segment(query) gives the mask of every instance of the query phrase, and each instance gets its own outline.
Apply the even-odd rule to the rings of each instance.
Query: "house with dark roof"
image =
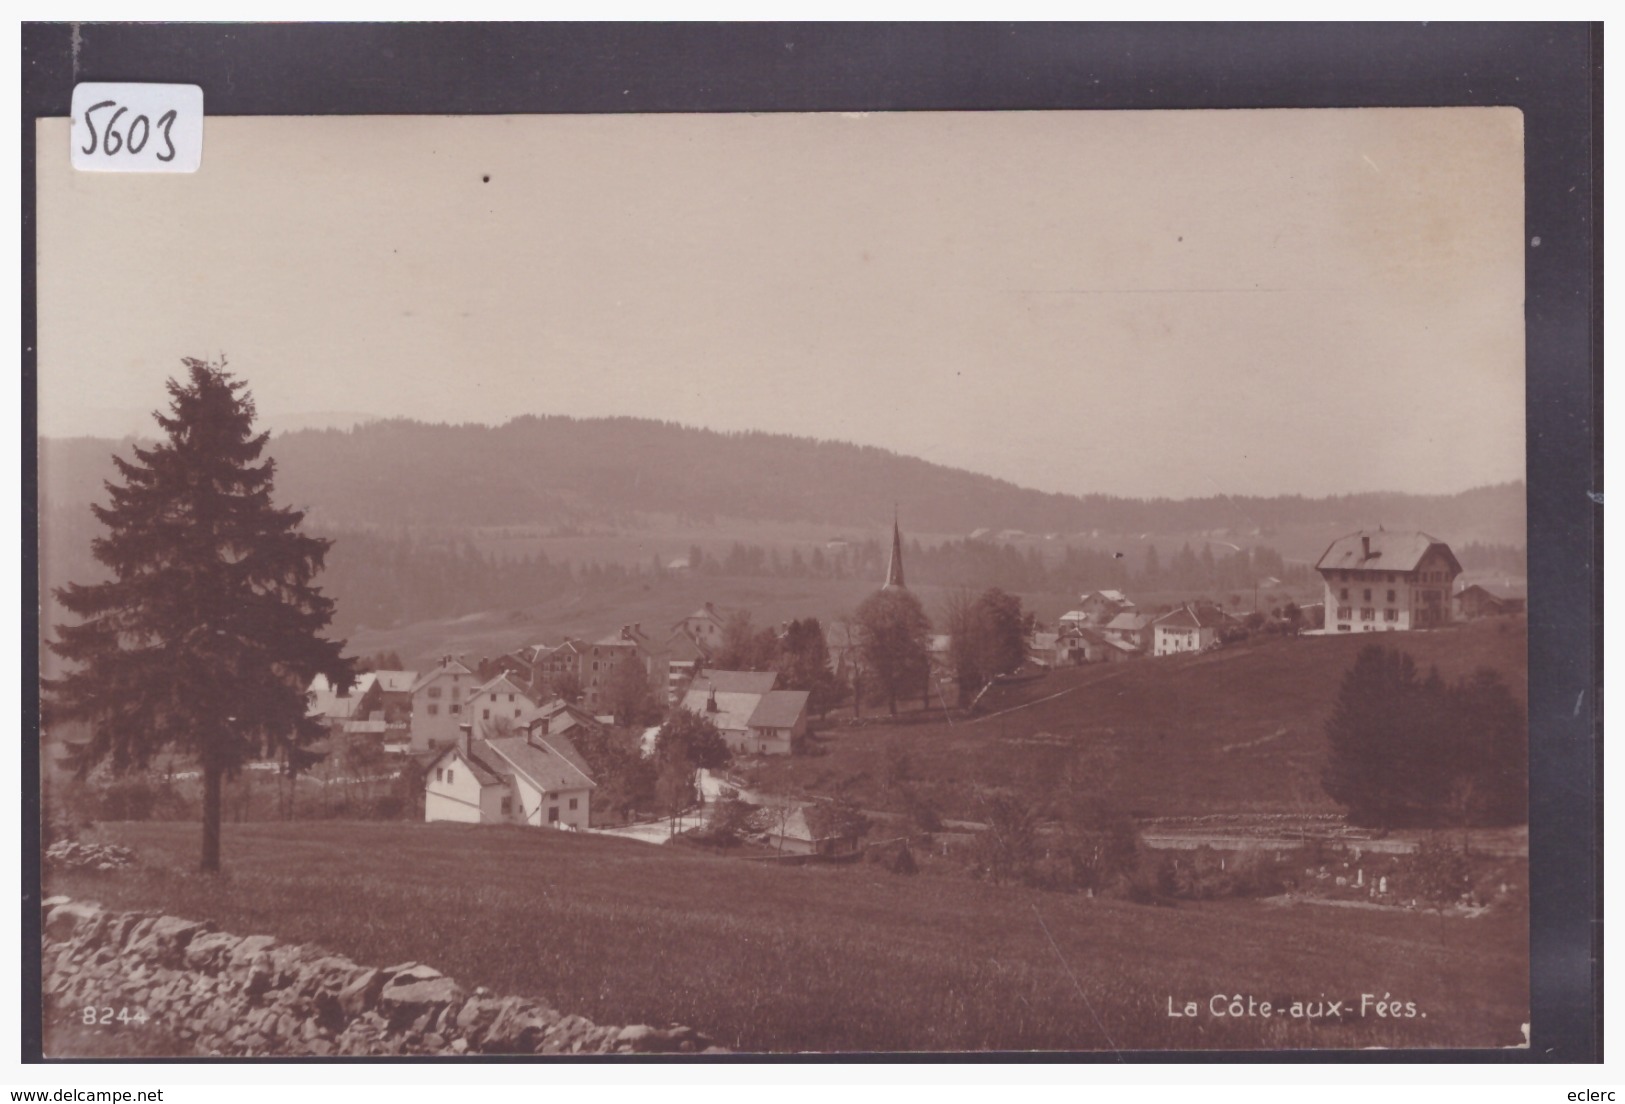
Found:
[[[1104,625],[1102,630],[1107,637],[1129,645],[1136,653],[1147,654],[1153,652],[1155,615],[1135,610],[1126,610],[1119,613]]]
[[[1381,529],[1353,532],[1333,542],[1315,565],[1325,582],[1325,632],[1401,631],[1439,627],[1454,620],[1451,599],[1453,583],[1463,569],[1445,542],[1421,532],[1390,532]]]
[[[472,737],[465,727],[453,744],[427,765],[425,789],[425,820],[491,824],[516,824],[555,828],[584,829],[590,825],[590,795],[595,786],[587,767],[566,737],[530,734],[486,739]]]
[[[601,730],[606,726],[585,709],[568,703],[561,699],[554,699],[537,707],[535,714],[525,723],[526,730],[543,737],[565,735],[583,730]]]
[[[357,712],[357,717],[365,717],[369,723],[368,732],[376,731],[369,724],[381,718],[384,722],[383,738],[386,744],[393,746],[408,745],[411,737],[412,703],[412,688],[417,679],[417,672],[408,670],[382,670],[371,673],[372,681],[364,691]]]
[[[1456,615],[1459,619],[1467,620],[1525,612],[1527,603],[1525,595],[1513,593],[1510,587],[1496,588],[1483,584],[1472,584],[1457,592],[1454,597]]]

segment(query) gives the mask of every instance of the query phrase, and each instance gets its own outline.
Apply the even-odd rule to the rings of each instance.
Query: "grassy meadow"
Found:
[[[1470,622],[1436,632],[1287,638],[1266,636],[1212,653],[1059,669],[1038,680],[995,689],[983,699],[981,716],[968,721],[888,724],[823,728],[812,756],[759,761],[750,771],[755,781],[772,792],[844,793],[868,808],[900,808],[886,784],[888,756],[906,755],[910,783],[945,816],[979,820],[977,791],[1003,787],[1039,799],[1055,783],[1065,762],[1081,751],[1089,751],[1091,768],[1108,772],[1101,785],[1137,816],[1179,816],[1221,813],[1322,813],[1339,811],[1319,785],[1326,749],[1324,728],[1343,676],[1361,648],[1373,642],[1399,647],[1413,656],[1422,672],[1434,665],[1448,682],[1485,666],[1502,673],[1516,698],[1527,702],[1527,634],[1523,618]]]
[[[128,909],[153,909],[214,922],[227,930],[313,943],[368,964],[427,961],[469,987],[536,996],[603,1023],[681,1022],[746,1051],[1114,1050],[1483,1046],[1516,1044],[1527,1016],[1527,912],[1511,908],[1476,917],[1229,900],[1169,909],[935,877],[891,875],[872,865],[782,868],[601,837],[449,824],[296,822],[226,825],[223,878],[194,874],[199,828],[182,822],[106,825],[104,835],[138,850],[143,864],[127,871],[52,874],[45,890]],[[1216,993],[1274,1002],[1339,1000],[1354,1011],[1325,1020],[1212,1016],[1209,1003]],[[1358,1012],[1362,993],[1414,1002],[1418,1016],[1396,1020]],[[1168,1015],[1169,1000],[1200,1003],[1195,1017]]]

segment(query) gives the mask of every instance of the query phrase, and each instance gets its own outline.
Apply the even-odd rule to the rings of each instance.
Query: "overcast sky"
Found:
[[[522,413],[643,416],[726,430],[764,430],[872,444],[1050,491],[1181,497],[1226,493],[1448,492],[1524,476],[1522,116],[1510,109],[405,118],[210,118],[196,176],[74,173],[67,164],[67,120],[42,121],[39,134],[39,403],[42,434],[122,433],[141,425],[182,356],[226,354],[270,418],[334,410],[442,421],[502,422]]]

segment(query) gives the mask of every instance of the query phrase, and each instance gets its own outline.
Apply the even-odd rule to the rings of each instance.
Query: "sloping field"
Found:
[[[1399,647],[1413,656],[1423,674],[1433,665],[1449,681],[1486,666],[1501,673],[1517,698],[1527,702],[1527,637],[1523,619],[1495,619],[1433,632],[1269,639],[1198,656],[1168,657],[1053,671],[1048,677],[988,693],[981,716],[968,722],[832,728],[821,734],[822,755],[771,762],[756,770],[756,781],[772,791],[845,792],[872,809],[897,805],[884,784],[889,757],[906,756],[910,775],[945,815],[978,820],[976,789],[1005,786],[1039,799],[1054,787],[1068,761],[1087,750],[1091,769],[1105,774],[1098,782],[1130,810],[1149,817],[1244,812],[1335,812],[1318,781],[1325,753],[1324,726],[1344,675],[1361,647],[1374,642]]]
[[[1509,909],[1474,918],[1235,901],[1172,910],[995,886],[950,877],[889,875],[872,866],[774,868],[605,838],[525,829],[406,824],[293,822],[225,826],[225,877],[195,876],[196,825],[151,823],[109,826],[109,836],[140,851],[144,869],[53,876],[46,891],[213,921],[226,930],[311,942],[368,964],[426,961],[469,986],[540,997],[600,1022],[682,1022],[743,1050],[1065,1050],[1512,1045],[1527,1017],[1527,914]],[[1337,1018],[1215,1016],[1210,1002],[1219,993],[1273,1003],[1342,1001]],[[1360,1012],[1362,993],[1414,1003],[1417,1015],[1397,1020]],[[1169,1016],[1170,1003],[1199,1002],[1195,1017]]]

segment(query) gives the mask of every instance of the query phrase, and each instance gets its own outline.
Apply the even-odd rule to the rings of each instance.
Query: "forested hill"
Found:
[[[1051,494],[876,448],[763,433],[722,433],[647,420],[524,416],[499,427],[380,421],[349,429],[305,430],[274,437],[269,448],[279,464],[278,499],[307,511],[310,523],[321,527],[408,526],[578,525],[619,521],[634,513],[661,513],[703,522],[716,517],[870,527],[889,521],[894,503],[902,503],[906,526],[913,532],[964,534],[980,528],[1062,533],[1086,531],[1167,533],[1309,524],[1381,524],[1523,544],[1524,486],[1514,482],[1440,497],[1379,493],[1311,499],[1298,496],[1138,500],[1095,494],[1081,485],[1076,495]],[[106,438],[42,441],[41,491],[43,508],[77,507],[102,497],[101,482],[111,474],[110,454],[129,446]]]

